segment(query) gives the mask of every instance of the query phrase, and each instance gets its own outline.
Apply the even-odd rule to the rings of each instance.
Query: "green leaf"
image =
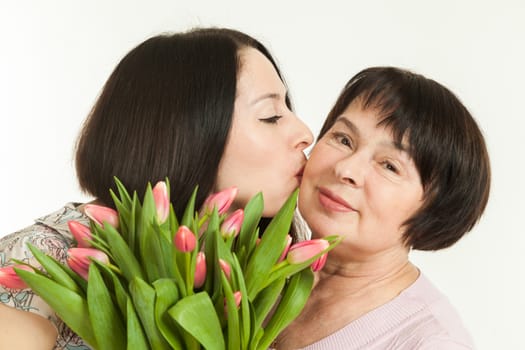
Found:
[[[208,350],[225,350],[225,346],[220,323],[209,295],[205,292],[201,292],[182,299],[176,304],[168,310],[169,315],[185,330],[194,337]]]
[[[237,240],[237,247],[236,251],[239,252],[243,251],[243,253],[238,255],[241,266],[246,266],[247,260],[250,254],[256,245],[258,225],[261,218],[264,207],[263,194],[260,192],[250,199],[244,209],[244,219]]]
[[[130,282],[129,289],[134,307],[137,312],[150,344],[152,348],[156,350],[169,349],[168,345],[157,328],[155,321],[155,290],[150,285],[140,278],[135,278]]]
[[[116,185],[119,194],[120,200],[122,203],[124,208],[131,210],[132,205],[132,201],[130,196],[127,190],[121,181],[115,176],[114,177],[114,181]]]
[[[63,286],[78,294],[83,294],[82,290],[76,282],[64,269],[63,265],[53,258],[53,257],[46,255],[42,252],[36,247],[30,243],[26,243],[29,249],[38,262],[42,265],[53,280]]]
[[[127,314],[127,350],[149,350],[150,348],[148,344],[142,327],[135,310],[132,302],[129,297],[126,302]]]
[[[104,228],[107,235],[108,242],[111,248],[111,253],[112,257],[127,280],[131,280],[136,277],[143,278],[143,273],[138,261],[129,247],[116,229],[109,225],[105,225]]]
[[[263,350],[267,349],[274,340],[280,333],[287,326],[300,314],[311,292],[313,285],[314,277],[312,271],[309,269],[305,269],[291,277],[291,278],[284,290],[283,296],[265,329],[257,348]]]
[[[196,186],[189,200],[185,209],[181,223],[181,225],[184,225],[190,228],[192,228],[193,224],[192,223],[193,217],[195,210],[195,202],[198,189],[198,186]]]
[[[49,305],[55,312],[72,330],[93,347],[97,349],[97,343],[88,317],[89,313],[86,299],[78,294],[46,277],[27,271],[14,268],[15,271],[27,285]]]
[[[241,328],[239,326],[239,317],[237,308],[233,292],[224,273],[221,274],[222,283],[224,294],[226,300],[227,318],[227,328],[228,350],[240,350],[240,337]]]
[[[124,349],[126,342],[126,335],[123,323],[118,309],[113,302],[109,291],[96,264],[91,264],[89,271],[87,296],[89,315],[99,350],[103,350]]]
[[[263,323],[268,316],[273,307],[276,306],[280,295],[286,283],[286,279],[282,278],[274,281],[269,285],[262,290],[257,296],[253,302],[253,307],[255,315],[253,329],[257,330],[261,328]]]
[[[155,320],[158,327],[165,340],[168,342],[173,349],[179,349],[183,350],[184,348],[180,335],[176,327],[178,326],[167,313],[167,310],[175,304],[179,299],[178,289],[176,283],[170,279],[164,278],[153,282],[157,297],[156,296],[155,311]]]
[[[264,233],[259,243],[250,257],[245,272],[245,278],[250,301],[253,301],[257,294],[264,286],[273,266],[279,258],[286,245],[286,237],[291,226],[296,205],[298,190],[296,190],[287,200],[276,215],[271,221]]]

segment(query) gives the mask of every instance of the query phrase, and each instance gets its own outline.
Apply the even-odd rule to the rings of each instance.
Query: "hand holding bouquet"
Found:
[[[141,204],[136,193],[130,194],[116,178],[118,196],[111,192],[117,210],[87,204],[85,212],[91,218],[90,228],[74,221],[68,224],[78,244],[68,251],[67,267],[33,247],[29,247],[45,271],[17,260],[18,265],[0,271],[0,282],[21,288],[26,284],[52,307],[65,323],[95,349],[266,349],[277,336],[301,311],[314,283],[312,271],[322,268],[328,251],[340,241],[338,237],[306,241],[290,246],[291,239],[288,234],[296,205],[297,191],[290,197],[259,238],[259,224],[263,208],[262,194],[254,196],[245,208],[226,214],[237,192],[234,187],[208,197],[200,213],[195,208],[196,188],[180,221],[176,216],[170,203],[168,182],[158,182],[153,189],[149,184]]]

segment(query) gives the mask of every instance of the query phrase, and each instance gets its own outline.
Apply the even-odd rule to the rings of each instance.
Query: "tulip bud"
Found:
[[[6,288],[13,289],[23,289],[28,288],[25,282],[18,276],[14,270],[16,268],[24,270],[33,272],[34,270],[30,267],[26,265],[18,264],[20,265],[8,266],[0,268],[0,284]]]
[[[87,248],[92,246],[89,242],[92,238],[92,234],[89,227],[86,226],[75,220],[70,220],[72,221],[68,221],[68,226],[72,234],[77,242],[77,246],[83,248]]]
[[[109,259],[107,255],[103,252],[99,250],[91,248],[71,248],[68,250],[67,263],[71,269],[86,280],[88,280],[89,267],[93,259],[105,264],[109,264]]]
[[[314,239],[300,242],[291,246],[288,252],[287,257],[287,261],[292,264],[299,264],[308,260],[321,252],[329,247],[329,241],[322,239]]]
[[[278,261],[279,262],[283,261],[285,258],[290,248],[292,241],[292,237],[288,234],[286,237],[286,245]]]
[[[87,204],[84,210],[85,214],[92,220],[96,222],[99,226],[103,226],[104,221],[105,222],[114,227],[117,228],[119,224],[119,221],[117,212],[111,208],[106,207],[92,204]]]
[[[242,293],[240,291],[236,291],[235,293],[234,291],[234,296],[235,302],[237,307],[239,307],[242,299]]]
[[[217,207],[218,213],[221,214],[225,213],[230,207],[234,199],[237,194],[238,190],[236,187],[230,187],[220,192],[212,194],[207,198],[203,204],[204,211],[208,214],[212,213],[215,207]]]
[[[229,238],[237,235],[240,231],[244,217],[244,213],[243,209],[238,209],[226,218],[220,228],[221,235],[225,238]]]
[[[227,279],[230,280],[231,272],[231,268],[229,264],[224,260],[223,259],[219,259],[219,264],[223,272],[224,272]]]
[[[326,253],[324,254],[312,263],[311,267],[314,272],[321,270],[324,266],[326,262],[327,258],[327,254]]]
[[[155,186],[152,191],[154,200],[156,206],[158,222],[161,224],[165,222],[169,216],[170,208],[169,195],[167,191],[167,184],[163,181],[159,181]]]
[[[196,257],[196,264],[194,278],[194,286],[195,288],[199,288],[204,284],[206,277],[206,264],[205,255],[203,252],[199,252]]]
[[[233,293],[234,298],[237,309],[239,307],[242,299],[242,293],[239,291],[237,291]],[[228,312],[227,311],[227,302],[225,297],[224,302],[224,308],[225,316],[227,317]]]
[[[182,252],[192,252],[196,245],[196,238],[194,234],[187,226],[181,225],[175,235],[174,240],[174,244],[177,249]]]

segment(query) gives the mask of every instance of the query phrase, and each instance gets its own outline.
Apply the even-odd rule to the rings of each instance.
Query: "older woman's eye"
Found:
[[[281,116],[278,115],[267,118],[259,118],[259,122],[260,121],[264,123],[271,124],[277,124],[278,122],[282,117],[282,116]]]
[[[398,168],[391,163],[392,162],[384,161],[382,165],[387,170],[396,173],[398,173]]]
[[[352,142],[351,140],[346,134],[338,132],[334,132],[332,135],[333,139],[338,143],[341,144],[346,147],[350,148],[354,147],[352,146]]]

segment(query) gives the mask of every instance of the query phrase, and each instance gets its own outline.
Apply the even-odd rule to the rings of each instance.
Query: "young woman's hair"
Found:
[[[491,174],[488,154],[483,136],[477,124],[467,109],[451,91],[438,83],[421,75],[393,67],[373,67],[361,71],[348,82],[328,116],[319,134],[319,139],[330,129],[337,119],[352,102],[359,103],[363,109],[376,109],[381,117],[379,123],[393,131],[395,142],[408,141],[410,154],[419,173],[424,191],[424,200],[421,209],[404,223],[405,229],[404,238],[406,244],[414,249],[425,250],[436,250],[448,247],[456,242],[476,224],[484,210],[488,201]]]
[[[81,189],[109,206],[114,206],[108,189],[115,189],[114,176],[118,177],[129,191],[136,191],[141,199],[149,181],[153,185],[160,180],[169,179],[171,188],[170,195],[177,215],[181,216],[195,186],[200,185],[195,206],[200,208],[206,196],[212,192],[231,126],[236,94],[236,83],[242,64],[240,49],[253,48],[261,52],[273,65],[284,84],[284,80],[274,59],[265,46],[255,39],[239,31],[223,28],[198,28],[187,32],[154,36],[140,44],[128,53],[119,63],[108,79],[88,117],[78,138],[76,152],[76,170]],[[260,226],[265,227],[269,220],[264,218]],[[287,95],[286,102],[291,110],[291,103]]]

